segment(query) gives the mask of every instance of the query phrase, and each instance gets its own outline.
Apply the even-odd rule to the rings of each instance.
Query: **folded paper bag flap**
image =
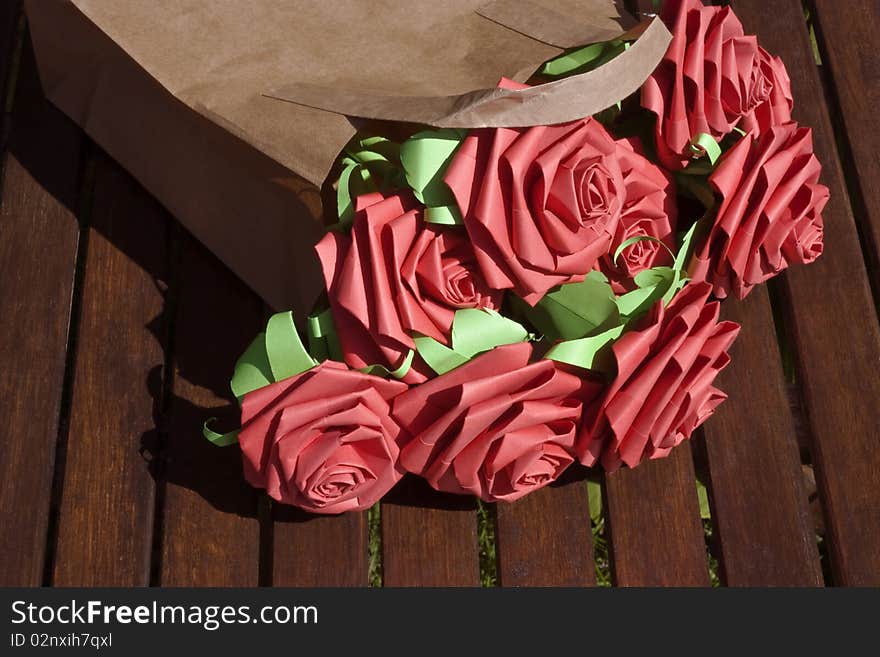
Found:
[[[622,54],[594,70],[552,82],[519,90],[494,88],[474,90],[463,94],[443,96],[391,96],[305,83],[290,84],[266,93],[271,98],[354,117],[424,124],[448,128],[519,127],[564,123],[597,113],[613,105],[636,91],[657,66],[665,53],[672,36],[659,19],[654,19],[634,44]]]
[[[541,42],[564,49],[572,48],[587,44],[611,40],[620,37],[620,29],[608,26],[607,21],[597,22],[584,10],[565,15],[556,11],[552,7],[537,5],[527,0],[494,0],[474,10],[479,15],[507,28]],[[614,18],[615,22],[628,27],[629,20],[624,11]],[[584,21],[573,20],[573,15],[586,13],[588,20]]]

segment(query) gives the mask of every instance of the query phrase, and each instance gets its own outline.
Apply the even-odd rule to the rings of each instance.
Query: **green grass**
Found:
[[[379,503],[377,503],[368,510],[368,546],[369,564],[368,569],[369,585],[372,587],[383,587],[382,557],[381,540],[381,508]]]
[[[498,586],[497,560],[495,534],[496,536],[495,505],[486,503],[477,499],[477,518],[480,574],[480,582],[482,587],[493,587]]]

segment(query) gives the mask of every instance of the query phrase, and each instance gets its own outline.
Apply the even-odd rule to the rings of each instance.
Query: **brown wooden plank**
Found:
[[[29,41],[23,51],[2,190],[0,216],[0,308],[4,321],[0,339],[0,360],[6,375],[0,378],[0,415],[4,420],[3,456],[0,460],[0,506],[3,510],[3,521],[0,525],[0,585],[39,585],[42,579],[65,360],[79,230],[75,212],[82,140],[80,131],[43,99]]]
[[[877,112],[880,101],[880,58],[876,57],[880,44],[877,28],[880,23],[880,4],[875,0],[850,0],[842,11],[840,3],[827,0],[813,1],[814,24],[824,45],[823,64],[830,70],[839,110],[836,120],[844,127],[848,137],[846,141],[852,155],[853,178],[849,180],[851,190],[855,184],[859,190],[859,201],[864,207],[857,206],[856,220],[860,222],[867,250],[870,274],[873,278],[876,290],[880,290],[880,197],[876,184],[880,177],[880,117]]]
[[[274,527],[273,585],[279,586],[368,586],[368,532],[366,512],[356,513],[347,513],[337,516],[316,516],[288,506],[275,504],[273,508]]]
[[[479,584],[479,568],[476,513],[475,505],[472,498],[438,493],[429,488],[426,482],[414,476],[408,476],[386,496],[381,505],[382,546],[383,554],[383,582],[385,586],[475,586]]]
[[[703,529],[700,517],[691,452],[687,443],[676,449],[666,458],[646,462],[631,470],[624,468],[605,476],[606,506],[606,521],[609,530],[614,584],[620,586],[708,586],[709,577]]]
[[[258,585],[260,536],[257,508],[258,494],[243,479],[240,450],[236,447],[217,448],[202,437],[201,426],[208,417],[218,416],[218,427],[233,427],[239,422],[237,405],[228,386],[233,362],[262,328],[262,301],[191,236],[178,229],[174,232],[181,237],[177,269],[177,309],[174,330],[174,378],[168,418],[168,434],[164,447],[165,477],[160,584],[174,586],[254,586]]]
[[[496,509],[496,548],[498,577],[500,586],[593,586],[597,582],[593,557],[589,505],[586,484],[582,481],[571,481],[541,489],[511,504],[498,503]]]
[[[825,254],[810,266],[793,268],[785,275],[800,385],[813,437],[812,446],[818,485],[826,513],[826,526],[835,583],[855,585],[880,584],[880,451],[876,448],[880,418],[880,376],[876,375],[880,356],[880,332],[853,217],[845,189],[818,72],[811,55],[809,39],[799,0],[779,0],[769,12],[767,3],[760,0],[738,0],[732,3],[747,29],[755,31],[764,47],[784,60],[791,78],[797,120],[814,128],[816,154],[823,165],[823,179],[831,191],[831,200],[825,212]],[[878,193],[876,184],[867,192]]]
[[[821,568],[802,475],[795,430],[789,406],[767,291],[759,287],[743,301],[728,299],[722,306],[725,318],[739,323],[744,327],[731,350],[732,363],[718,376],[716,385],[731,395],[703,427],[712,496],[713,528],[718,537],[725,584],[739,586],[814,586],[822,584]]]
[[[163,364],[162,329],[163,295],[156,281],[164,279],[167,220],[161,209],[133,180],[105,155],[97,156],[94,197],[86,259],[63,490],[61,500],[53,584],[66,586],[147,585],[149,576],[154,504],[154,483],[141,452],[142,444],[153,439],[162,396],[160,372]]]
[[[0,4],[0,90],[5,90],[11,81],[13,72],[15,40],[21,8],[21,0],[6,0]],[[1,96],[5,102],[6,96]],[[0,103],[0,109],[4,105]]]

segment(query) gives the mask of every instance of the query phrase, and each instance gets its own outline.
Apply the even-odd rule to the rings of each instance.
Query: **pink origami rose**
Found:
[[[828,188],[818,183],[821,167],[813,152],[811,130],[790,123],[769,129],[756,139],[746,136],[724,155],[709,180],[722,197],[711,231],[698,243],[690,265],[690,275],[695,280],[705,280],[713,284],[715,297],[723,298],[731,294],[743,299],[755,285],[776,275],[793,263],[810,263],[823,252],[823,222],[821,213],[830,196]]]
[[[690,144],[699,134],[707,134],[718,140],[738,125],[746,131],[761,132],[773,126],[790,121],[792,98],[788,75],[780,59],[771,56],[758,45],[755,36],[745,36],[741,23],[729,7],[705,6],[698,0],[665,0],[660,16],[672,32],[673,39],[661,63],[642,87],[641,104],[657,116],[655,135],[658,154],[663,165],[672,170],[683,168],[694,154]]]
[[[654,267],[673,264],[671,253],[674,248],[674,232],[676,220],[676,207],[674,187],[668,175],[644,157],[641,144],[636,137],[630,140],[622,139],[617,142],[619,160],[624,179],[625,197],[620,220],[607,254],[598,261],[597,268],[607,276],[616,293],[627,291],[633,288],[632,278],[641,271]],[[623,250],[615,263],[613,256],[619,246],[630,238],[645,237],[653,239],[637,241]]]
[[[550,289],[560,284],[582,280],[608,248],[616,231],[625,194],[625,186],[615,143],[600,123],[591,117],[563,125],[471,130],[459,148],[446,172],[445,180],[457,200],[480,267],[488,284],[495,289],[511,289],[533,306]],[[524,86],[503,79],[501,87],[520,88]]]
[[[357,198],[357,210],[350,237],[332,231],[315,247],[323,267],[332,312],[345,361],[355,370],[379,363],[392,371],[400,366],[414,347],[411,333],[416,332],[448,344],[455,309],[483,307],[497,310],[503,293],[488,287],[476,265],[473,251],[463,230],[455,227],[436,227],[423,221],[422,212],[413,199],[398,195],[385,197],[375,193]],[[424,381],[431,373],[417,358],[415,364],[403,380],[409,384]]]
[[[560,369],[552,361],[542,360],[529,364],[532,348],[527,342],[495,348],[454,370],[408,391],[394,400],[393,416],[407,431],[408,438],[401,448],[401,465],[408,471],[421,475],[436,489],[452,493],[473,494],[487,501],[512,501],[555,480],[574,460],[574,447],[583,404],[597,395],[598,387]]]
[[[612,347],[617,364],[616,377],[599,402],[585,412],[585,420],[577,445],[577,456],[584,465],[591,466],[598,461],[609,472],[624,464],[632,468],[644,460],[664,457],[676,446],[690,437],[692,431],[709,417],[727,396],[712,385],[716,376],[729,362],[727,350],[739,331],[739,326],[732,322],[719,322],[719,302],[706,303],[711,290],[709,284],[690,284],[684,287],[665,309],[660,301],[653,307],[642,328],[625,333]]]
[[[364,374],[332,361],[325,361],[313,369],[246,394],[242,403],[242,427],[239,437],[246,479],[255,487],[264,488],[271,497],[283,503],[297,506],[313,513],[330,514],[367,509],[386,493],[403,475],[398,465],[400,427],[390,416],[390,401],[408,388],[403,383]]]

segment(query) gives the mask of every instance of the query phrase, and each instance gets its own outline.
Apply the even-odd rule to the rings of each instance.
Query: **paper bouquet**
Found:
[[[316,247],[327,289],[314,311],[298,328],[291,312],[276,314],[239,360],[230,385],[241,404],[241,430],[221,436],[206,424],[205,435],[218,444],[240,444],[246,479],[278,501],[318,513],[354,511],[373,506],[406,472],[421,476],[441,492],[475,495],[486,501],[512,501],[553,481],[575,463],[611,470],[664,456],[689,437],[727,396],[713,385],[740,326],[719,319],[719,299],[740,297],[792,264],[811,262],[822,253],[822,209],[828,199],[808,130],[791,121],[792,98],[784,65],[746,35],[730,7],[705,7],[697,0],[663,2],[660,18],[673,36],[663,59],[636,93],[590,117],[555,124],[524,127],[433,127],[403,123],[370,123],[347,145],[334,171],[332,226]],[[599,68],[626,52],[639,31],[570,50],[546,63],[526,85],[502,78],[498,97],[528,100],[505,93],[559,82]]]

